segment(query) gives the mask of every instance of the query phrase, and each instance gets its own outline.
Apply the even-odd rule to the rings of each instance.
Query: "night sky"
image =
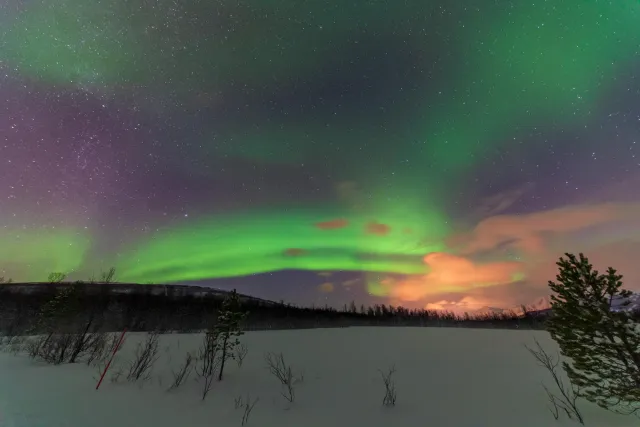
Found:
[[[612,264],[626,277],[626,287],[640,290],[640,3],[636,0],[351,0],[0,0],[0,275],[19,281],[44,281],[50,271],[69,272],[70,278],[85,279],[114,265],[119,281],[146,283],[192,283],[234,288],[263,297],[306,304],[383,303],[462,310],[529,303],[547,293],[546,281],[554,278],[556,258],[565,251],[584,251],[600,269]]]

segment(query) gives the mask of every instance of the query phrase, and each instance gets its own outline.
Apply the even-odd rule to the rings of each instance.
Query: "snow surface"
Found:
[[[522,344],[532,345],[535,336],[547,350],[555,351],[556,347],[546,332],[449,328],[361,328],[250,332],[241,338],[250,350],[240,369],[232,360],[222,382],[216,383],[204,402],[200,400],[200,385],[193,375],[179,390],[167,392],[172,377],[171,368],[176,369],[187,351],[196,352],[202,336],[197,334],[174,334],[161,336],[160,355],[150,380],[146,384],[112,383],[108,374],[100,390],[95,390],[97,370],[84,364],[50,366],[34,362],[25,357],[0,352],[0,427],[112,427],[241,426],[242,410],[234,409],[234,400],[240,395],[259,399],[246,426],[260,427],[356,427],[422,426],[429,427],[514,427],[578,426],[564,417],[556,422],[547,408],[547,398],[541,386],[542,381],[555,391],[548,373],[538,365]],[[281,395],[278,381],[269,374],[264,361],[265,352],[282,352],[294,369],[304,374],[304,380],[297,388],[297,402],[289,405]],[[581,406],[587,425],[612,427],[637,425],[638,419],[613,414],[585,402]],[[382,407],[384,389],[379,369],[384,370],[395,364],[398,399],[396,407]],[[113,364],[116,369],[130,360],[137,344],[146,334],[131,334]]]

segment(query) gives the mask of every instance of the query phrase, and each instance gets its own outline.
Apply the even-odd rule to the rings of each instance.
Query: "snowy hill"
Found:
[[[147,293],[153,295],[170,295],[174,297],[195,297],[216,296],[223,297],[229,293],[228,291],[210,287],[187,285],[170,284],[166,285],[160,284],[107,283],[82,283],[78,285],[81,286],[86,290],[87,294],[96,294],[108,290],[108,293],[115,294]],[[68,286],[70,283],[47,283],[37,282],[35,283],[12,283],[0,285],[2,290],[14,293],[32,294],[43,293],[47,290]],[[278,305],[279,303],[239,293],[240,301],[252,301],[259,302],[265,305]]]
[[[473,312],[473,314],[479,315],[490,314],[510,314],[514,313],[518,315],[524,314],[523,306],[517,306],[508,308],[492,307],[487,306]],[[525,305],[527,311],[531,313],[537,313],[542,314],[548,312],[551,307],[549,297],[540,297],[531,303]]]
[[[623,310],[628,312],[640,310],[640,293],[633,293],[628,299],[630,303],[625,306],[624,304],[625,300],[621,298],[614,299],[612,303],[612,311],[619,311]],[[545,314],[551,311],[551,302],[550,297],[540,297],[530,304],[525,305],[528,312],[539,314]],[[515,313],[520,315],[523,314],[523,310],[521,306],[517,307],[507,308],[484,307],[474,312],[474,314],[504,314]]]

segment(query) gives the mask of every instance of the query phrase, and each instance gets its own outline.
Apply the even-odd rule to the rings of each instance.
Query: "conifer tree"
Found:
[[[218,380],[222,380],[225,363],[228,358],[235,359],[235,355],[234,348],[240,344],[238,337],[244,334],[241,328],[241,324],[248,313],[241,311],[239,296],[235,289],[227,295],[223,301],[222,306],[217,319],[217,322],[214,329],[220,343],[220,366]]]
[[[559,271],[555,282],[549,281],[549,287],[556,294],[551,297],[552,314],[546,326],[553,339],[558,343],[562,354],[571,360],[562,364],[569,378],[580,390],[580,396],[604,408],[617,413],[632,414],[640,409],[640,333],[630,314],[624,310],[612,310],[612,303],[622,301],[623,308],[629,304],[630,291],[622,289],[621,276],[610,266],[605,274],[599,274],[583,254],[576,256],[566,252],[566,259],[561,257],[557,263]]]

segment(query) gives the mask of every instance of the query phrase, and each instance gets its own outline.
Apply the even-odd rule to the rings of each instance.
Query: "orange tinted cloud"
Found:
[[[385,224],[380,223],[374,222],[367,223],[365,227],[365,232],[368,234],[383,236],[387,235],[391,230],[391,227]]]
[[[306,250],[305,249],[297,248],[289,248],[284,251],[284,255],[289,256],[295,257],[296,256],[301,256],[305,254],[306,252]]]
[[[415,276],[387,285],[390,296],[406,301],[417,301],[431,295],[448,292],[463,292],[470,289],[512,283],[522,270],[522,264],[518,262],[504,262],[476,263],[467,258],[445,253],[432,253],[424,256],[424,261],[430,268],[430,272],[423,276]]]
[[[424,308],[428,310],[436,310],[449,311],[457,313],[468,312],[474,312],[492,306],[492,301],[472,296],[465,296],[458,300],[441,300],[426,304]]]
[[[459,311],[476,309],[478,305],[503,308],[513,308],[521,304],[528,304],[550,293],[546,282],[554,279],[557,272],[556,260],[566,252],[584,252],[597,269],[603,271],[611,265],[624,275],[623,282],[626,289],[640,290],[640,265],[637,261],[640,256],[640,203],[603,203],[599,204],[577,205],[523,215],[501,215],[482,220],[470,233],[453,236],[448,241],[449,246],[456,254],[428,254],[424,260],[432,269],[427,276],[407,278],[385,288],[389,296],[399,297],[405,301],[421,302],[429,308]],[[479,263],[473,260],[478,258],[499,260],[507,253],[520,256],[518,262],[501,262]]]
[[[320,292],[325,293],[330,293],[334,291],[335,287],[333,283],[329,282],[326,282],[318,286]]]
[[[545,249],[545,235],[572,232],[594,226],[640,216],[640,204],[607,203],[598,205],[580,205],[517,216],[513,215],[495,216],[481,221],[468,236],[457,236],[453,241],[457,243],[462,243],[462,253],[470,254],[493,249],[506,244],[530,253],[539,253]]]
[[[344,228],[348,226],[349,224],[348,220],[344,219],[335,219],[329,221],[319,222],[315,224],[316,227],[323,230],[331,230]]]

